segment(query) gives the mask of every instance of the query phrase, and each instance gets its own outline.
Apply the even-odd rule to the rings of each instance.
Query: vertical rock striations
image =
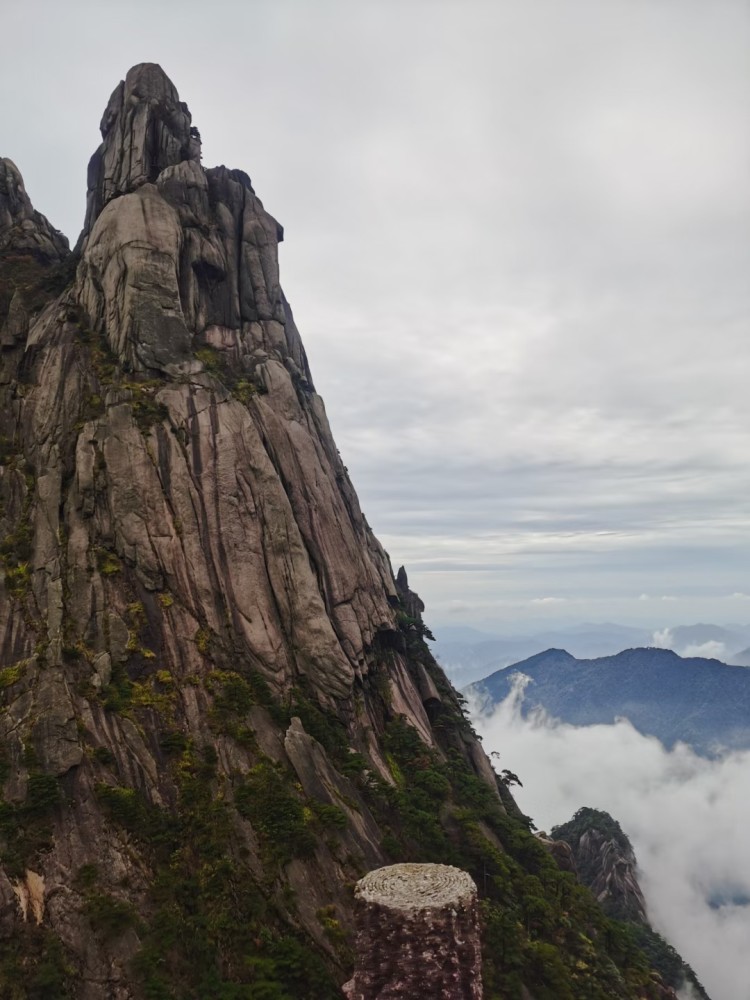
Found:
[[[37,325],[27,347],[34,349],[40,381],[17,408],[18,426],[59,501],[53,513],[35,503],[29,513],[35,543],[29,589],[39,607],[38,627],[21,627],[14,656],[28,656],[46,627],[49,654],[60,661],[62,616],[49,621],[50,589],[62,586],[60,554],[73,578],[70,638],[112,655],[104,633],[127,630],[122,582],[126,576],[139,597],[168,591],[174,600],[168,639],[148,598],[145,614],[160,646],[203,629],[252,662],[279,691],[302,675],[326,697],[350,695],[354,676],[368,673],[367,654],[378,630],[392,630],[396,592],[386,556],[366,526],[330,434],[322,402],[314,392],[305,354],[278,280],[277,243],[281,228],[264,210],[242,171],[202,169],[187,110],[158,66],[136,66],[113,94],[102,122],[103,143],[90,164],[89,202],[76,281],[49,323]],[[167,655],[189,673],[201,662],[193,645],[178,641]],[[63,554],[50,536],[63,523],[68,544]],[[80,340],[93,342],[97,354],[82,364]],[[91,564],[97,550],[109,567]],[[89,412],[78,412],[81,397],[90,401]]]
[[[551,851],[563,854],[562,848],[567,848],[573,864],[573,869],[590,889],[605,909],[622,918],[648,924],[646,905],[637,877],[637,863],[631,843],[617,822],[606,813],[585,807],[578,811],[570,822],[553,830],[552,835],[555,839],[548,844]]]
[[[690,966],[686,964],[673,948],[654,931],[649,921],[644,897],[638,881],[637,861],[631,842],[618,823],[608,813],[588,807],[580,808],[569,822],[552,829],[553,840],[543,840],[561,866],[573,871],[590,890],[606,912],[629,926],[633,940],[646,950],[661,978],[662,997],[676,998],[676,991],[686,986],[693,997],[707,999],[707,994]]]
[[[87,206],[82,238],[86,237],[103,207],[114,198],[134,190],[146,183],[154,183],[165,168],[187,161],[200,162],[200,135],[191,124],[191,116],[186,104],[180,102],[176,88],[157,64],[141,64],[132,68],[112,93],[99,125],[103,142],[90,161],[88,179]]]
[[[35,211],[25,190],[21,175],[17,167],[10,159],[0,157],[0,254],[4,257],[11,254],[18,256],[28,255],[33,258],[47,262],[60,261],[69,251],[68,241],[61,233],[53,228],[45,217]]]
[[[387,556],[368,528],[333,440],[278,273],[279,224],[266,212],[243,171],[201,166],[199,136],[172,83],[157,65],[135,66],[111,96],[101,123],[102,144],[90,161],[85,226],[75,249],[32,207],[13,163],[0,163],[0,446],[0,771],[7,814],[1,823],[0,924],[11,927],[40,911],[76,967],[81,997],[138,995],[132,958],[148,953],[148,937],[132,915],[159,913],[152,884],[160,863],[198,851],[188,836],[196,787],[222,816],[196,858],[217,852],[230,858],[227,877],[255,887],[254,912],[309,938],[334,963],[343,961],[326,907],[351,910],[343,885],[384,860],[383,830],[362,797],[366,781],[386,789],[394,782],[382,745],[383,729],[397,714],[406,717],[433,753],[440,753],[398,618],[400,601]],[[469,766],[474,742],[451,690],[433,663],[442,691],[430,689],[431,713],[443,703],[461,724],[450,740]],[[112,939],[88,931],[103,905],[118,928]],[[44,887],[37,908],[18,907],[28,885]],[[179,828],[158,829],[174,814]]]
[[[102,120],[102,143],[90,162],[85,225],[75,249],[32,207],[11,161],[0,165],[0,995],[84,1000],[203,1000],[210,997],[334,1000],[352,969],[353,886],[365,872],[393,861],[451,861],[472,872],[485,894],[489,975],[496,993],[508,996],[563,980],[569,995],[648,997],[650,969],[644,957],[622,948],[590,896],[576,897],[497,781],[452,688],[428,651],[421,603],[371,533],[335,446],[277,270],[281,227],[264,209],[245,172],[200,163],[200,137],[174,87],[158,65],[133,68],[112,95]]]

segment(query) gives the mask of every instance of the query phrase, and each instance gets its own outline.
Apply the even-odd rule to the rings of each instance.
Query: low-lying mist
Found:
[[[750,850],[747,843],[750,824],[750,752],[746,751],[711,760],[702,758],[680,743],[670,753],[654,738],[642,736],[626,719],[609,726],[572,727],[539,712],[525,719],[520,715],[525,677],[492,715],[473,719],[487,752],[499,751],[498,769],[508,768],[519,775],[524,787],[512,789],[520,807],[544,831],[568,819],[583,805],[608,811],[632,840],[639,864],[640,878],[653,926],[667,938],[693,968],[713,1000],[748,1000],[750,996]]]

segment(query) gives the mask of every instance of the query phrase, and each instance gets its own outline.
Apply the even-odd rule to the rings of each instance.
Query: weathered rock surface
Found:
[[[452,688],[427,649],[421,603],[371,533],[339,456],[277,271],[281,226],[266,212],[243,171],[201,166],[199,136],[174,87],[157,65],[136,66],[114,92],[101,122],[102,144],[90,162],[85,224],[75,250],[31,205],[13,163],[0,163],[0,994],[19,1000],[62,997],[78,1000],[203,1000],[210,997],[334,1000],[352,969],[353,887],[365,872],[393,860],[456,860],[482,879],[493,927],[513,937],[532,995],[549,974],[533,947],[539,933],[570,983],[603,981],[622,1000],[649,995],[647,964],[622,971],[572,925],[562,945],[556,922],[534,928],[524,908],[525,863],[537,870],[547,860],[505,787],[499,784]],[[498,988],[518,991],[519,973],[489,956]],[[554,916],[564,891],[550,862],[548,906]]]
[[[572,820],[551,830],[551,839],[542,834],[540,838],[562,868],[573,872],[591,891],[606,912],[631,925],[635,939],[648,950],[660,975],[654,973],[654,994],[664,1000],[672,1000],[677,997],[676,990],[688,985],[691,996],[707,998],[706,993],[690,966],[651,928],[644,897],[638,881],[637,860],[629,839],[620,826],[608,813],[587,807],[578,810]]]
[[[431,721],[446,707],[461,717],[455,697],[443,679],[440,692],[425,665],[413,663],[397,615],[402,607],[388,558],[366,523],[334,443],[278,273],[279,224],[266,212],[243,171],[201,166],[199,136],[174,87],[157,65],[135,66],[113,93],[101,122],[102,141],[89,166],[86,220],[76,250],[32,207],[14,164],[0,161],[0,271],[0,371],[0,532],[3,572],[0,582],[0,768],[9,818],[0,838],[6,870],[0,882],[0,927],[27,926],[41,916],[76,964],[80,998],[139,996],[130,962],[146,945],[128,907],[147,914],[154,850],[136,844],[145,820],[129,830],[127,817],[185,808],[185,782],[197,754],[209,754],[212,794],[224,803],[269,779],[287,787],[289,814],[318,833],[299,829],[299,845],[275,845],[249,801],[224,849],[245,863],[281,919],[313,939],[333,963],[342,961],[318,914],[328,906],[352,914],[345,884],[385,861],[381,828],[348,773],[367,771],[387,788],[394,780],[381,744],[384,724],[401,713],[439,753]],[[300,703],[329,737],[327,750],[290,711]],[[103,906],[118,929],[110,935],[86,930]],[[474,740],[468,729],[452,741],[471,767]],[[282,893],[284,884],[300,900],[291,910]]]
[[[33,346],[39,381],[17,408],[17,425],[36,438],[29,441],[51,501],[31,510],[33,594],[45,619],[60,581],[60,556],[75,581],[72,600],[89,611],[84,622],[74,610],[77,640],[104,651],[104,611],[124,618],[112,591],[121,591],[121,579],[90,564],[95,548],[106,549],[147,594],[167,590],[177,599],[173,613],[191,634],[201,627],[232,640],[280,689],[302,674],[328,696],[347,696],[355,675],[367,673],[366,651],[378,631],[392,629],[396,593],[387,558],[368,530],[331,437],[321,400],[314,394],[304,350],[278,281],[277,223],[267,215],[244,174],[222,168],[203,170],[190,133],[190,116],[159,67],[141,66],[131,71],[110,100],[102,125],[104,141],[89,167],[91,195],[76,284],[62,299],[56,319],[30,331],[26,355]],[[106,356],[106,372],[82,369],[79,342],[82,330]],[[14,636],[12,657],[22,659],[38,640],[34,629]],[[79,430],[81,398],[96,397],[90,418]],[[63,513],[68,545],[62,554],[56,538]],[[197,658],[189,646],[178,653],[185,669]],[[60,454],[75,441],[75,456]],[[61,620],[49,642],[59,640]]]
[[[46,218],[34,210],[26,191],[19,170],[10,159],[0,157],[0,253],[29,254],[49,262],[58,261],[69,252],[68,242],[64,235],[53,228]]]
[[[87,235],[105,205],[112,199],[155,180],[165,168],[186,161],[200,161],[200,136],[192,126],[188,107],[180,101],[175,87],[157,64],[140,64],[132,68],[111,95],[100,124],[103,142],[89,164],[87,207],[83,236]]]
[[[589,830],[580,839],[575,853],[576,863],[582,870],[599,869],[589,886],[599,902],[618,901],[633,917],[647,921],[645,901],[636,876],[636,861],[632,850],[624,851],[612,840],[595,830]]]
[[[482,991],[478,901],[476,887],[468,873],[450,866],[431,864],[398,864],[374,871],[358,882],[356,889],[357,957],[354,978],[343,987],[348,1000],[395,1000],[399,998],[430,997],[436,1000],[482,1000]]]
[[[574,854],[570,844],[563,840],[555,840],[551,839],[543,832],[539,832],[536,837],[550,853],[561,870],[569,872],[577,876],[578,872]]]
[[[648,924],[645,900],[637,878],[637,862],[631,843],[620,827],[607,813],[585,808],[578,811],[571,822],[552,831],[553,839],[543,841],[562,866],[575,872],[606,909],[626,919]]]

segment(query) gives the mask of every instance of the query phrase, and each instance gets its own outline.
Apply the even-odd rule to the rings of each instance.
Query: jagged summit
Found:
[[[0,158],[0,254],[27,254],[45,262],[59,261],[69,252],[69,246],[66,237],[52,226],[46,218],[34,209],[25,189],[21,173],[13,161],[7,158]]]
[[[186,104],[180,102],[177,90],[158,64],[144,63],[133,67],[112,93],[100,123],[103,143],[89,161],[87,206],[82,240],[86,237],[103,207],[115,197],[132,191],[146,183],[153,183],[165,168],[185,162],[200,162],[200,135],[191,125],[191,116]]]
[[[394,629],[395,585],[387,558],[367,527],[330,433],[322,402],[314,392],[304,349],[278,280],[277,227],[240,171],[202,168],[187,109],[159,66],[136,66],[112,95],[103,119],[103,144],[92,159],[90,208],[76,275],[53,320],[29,328],[41,381],[15,405],[16,435],[62,493],[55,513],[32,501],[28,513],[34,532],[30,584],[51,649],[59,660],[63,622],[46,623],[50,585],[78,565],[89,611],[73,629],[76,613],[65,624],[105,652],[127,599],[121,584],[127,577],[153,595],[167,587],[189,619],[177,631],[187,637],[200,628],[221,636],[283,688],[303,674],[320,693],[347,696],[356,673],[367,673],[367,652],[379,630]],[[21,617],[13,629],[14,657],[35,647],[39,630]],[[90,561],[95,551],[107,550],[123,564],[123,575],[102,575]],[[173,641],[160,625],[161,640],[184,669],[192,658],[190,641]],[[61,517],[72,540],[63,564],[52,555]],[[97,359],[81,358],[81,331],[99,345]],[[81,399],[96,397],[96,412],[79,414]],[[7,628],[19,610],[7,605],[0,619]],[[47,430],[43,439],[35,438],[40,420]],[[418,724],[429,732],[424,714]]]
[[[207,1000],[335,1000],[351,972],[352,886],[365,872],[390,862],[446,862],[466,868],[483,887],[489,939],[504,942],[486,968],[499,994],[547,996],[562,976],[569,997],[580,979],[590,997],[658,997],[647,960],[621,943],[590,896],[564,880],[495,775],[453,689],[424,644],[423,605],[371,532],[336,447],[278,273],[279,224],[264,210],[244,171],[203,167],[188,110],[159,66],[136,66],[114,92],[102,121],[103,142],[90,162],[86,224],[74,253],[29,203],[15,168],[3,161],[0,203],[0,306],[0,994],[19,1000]],[[528,894],[531,873],[545,906]]]
[[[669,944],[651,927],[643,894],[638,879],[638,865],[631,842],[618,823],[606,812],[588,807],[581,807],[571,820],[551,830],[552,841],[545,841],[552,851],[567,850],[574,869],[583,883],[589,887],[606,912],[629,925],[635,940],[648,951],[656,967],[668,981],[688,989],[691,997],[710,1000],[691,967],[685,963]]]
[[[203,335],[207,344],[225,350],[232,340],[247,369],[252,351],[282,348],[283,360],[293,365],[299,378],[310,381],[309,367],[278,279],[277,246],[282,227],[262,208],[245,173],[221,167],[206,170],[200,164],[200,140],[187,108],[160,67],[151,63],[134,67],[112,95],[102,121],[103,142],[90,161],[86,220],[78,248],[83,254],[85,308],[103,323],[109,288],[127,288],[134,301],[114,301],[114,314],[107,317],[108,338],[115,352],[136,370],[184,371],[192,370],[192,336]],[[270,324],[250,329],[243,324]]]
[[[648,924],[645,900],[637,878],[637,863],[631,842],[614,819],[606,813],[585,806],[577,811],[572,820],[565,824],[552,829],[551,836],[570,845],[578,872],[600,902],[610,911],[625,919]]]

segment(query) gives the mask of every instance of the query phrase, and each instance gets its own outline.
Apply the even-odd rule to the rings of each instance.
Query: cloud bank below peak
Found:
[[[750,775],[750,752],[733,753],[719,760],[705,760],[680,744],[668,753],[656,739],[642,736],[625,719],[612,726],[574,727],[557,722],[539,711],[525,721],[519,712],[524,689],[522,682],[490,718],[475,717],[486,750],[500,752],[499,766],[518,772],[524,787],[513,790],[520,806],[544,830],[564,822],[583,804],[606,811],[616,818],[633,843],[651,923],[668,939],[693,968],[713,1000],[738,1000],[738,984],[750,982],[750,957],[746,945],[750,928],[750,866],[744,836],[750,819],[750,805],[744,792]]]

